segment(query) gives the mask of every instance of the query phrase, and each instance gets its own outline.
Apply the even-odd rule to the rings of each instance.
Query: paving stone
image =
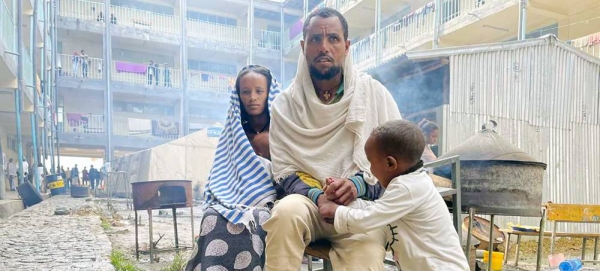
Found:
[[[94,270],[105,271],[114,271],[114,267],[110,263],[110,255],[112,248],[110,241],[100,226],[101,222],[97,215],[77,215],[74,210],[78,210],[83,207],[91,209],[99,209],[84,199],[78,199],[67,196],[55,196],[8,218],[0,219],[0,270],[7,271],[36,270],[63,271],[67,270],[82,271]],[[65,215],[55,215],[55,211],[59,211]]]

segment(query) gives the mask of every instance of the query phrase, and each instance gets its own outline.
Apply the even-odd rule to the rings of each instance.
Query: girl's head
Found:
[[[424,119],[420,122],[419,123],[419,127],[423,133],[425,137],[426,144],[430,144],[429,145],[438,143],[437,142],[438,138],[439,129],[437,124],[426,119]]]
[[[243,68],[238,75],[235,84],[236,91],[240,100],[241,120],[246,120],[251,117],[263,114],[268,114],[267,101],[271,86],[272,76],[270,70],[260,65],[250,65]]]

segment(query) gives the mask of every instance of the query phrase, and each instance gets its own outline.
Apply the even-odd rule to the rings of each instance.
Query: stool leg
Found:
[[[582,255],[581,259],[582,261],[585,260],[586,249],[586,245],[587,239],[586,237],[583,237],[582,248]]]
[[[515,267],[518,266],[519,257],[520,247],[521,235],[518,235],[517,238],[517,244],[515,248],[516,248],[515,263]]]
[[[511,234],[509,233],[507,233],[507,239],[505,240],[504,249],[504,260],[503,258],[505,265],[507,262],[507,261],[509,250],[509,246]]]
[[[153,234],[152,219],[153,221],[152,214],[152,210],[150,209],[148,210],[149,220],[149,247],[150,259],[150,263],[152,263],[154,262],[153,255]]]
[[[554,221],[553,224],[553,228],[551,240],[550,253],[550,255],[553,255],[554,251],[555,239],[557,227],[557,221]]]
[[[546,218],[546,208],[542,208],[542,216],[540,220],[540,228],[538,244],[536,259],[536,271],[540,271],[541,269],[541,261],[542,251],[543,245],[544,229]]]
[[[599,237],[595,237],[594,246],[594,251],[593,260],[596,261],[598,260],[598,245]]]
[[[135,219],[135,223],[134,221],[135,229],[135,244],[136,254],[136,258],[139,262],[139,251],[138,234],[138,215],[137,210],[134,211],[135,215],[134,217]]]
[[[172,208],[172,212],[174,227],[175,246],[176,249],[179,249],[178,230],[177,227],[177,220],[176,209],[174,208]]]
[[[309,271],[313,271],[312,262],[312,256],[308,255],[306,255],[307,259],[307,263],[308,269]]]

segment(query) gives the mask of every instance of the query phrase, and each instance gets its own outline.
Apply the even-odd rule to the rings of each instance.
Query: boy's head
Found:
[[[267,132],[256,134],[251,142],[251,144],[253,149],[256,154],[269,160],[270,160],[269,141],[269,133]]]
[[[414,124],[408,121],[402,120],[394,120],[385,123],[373,130],[365,145],[365,150],[367,158],[371,164],[371,172],[376,177],[383,187],[386,187],[392,179],[402,174],[415,165],[421,160],[421,156],[425,147],[425,140],[423,135],[419,128]]]

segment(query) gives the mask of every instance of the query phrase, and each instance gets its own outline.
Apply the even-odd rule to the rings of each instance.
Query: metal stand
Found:
[[[107,205],[111,204],[112,195],[110,189],[110,184],[113,183],[116,191],[116,188],[120,187],[123,182],[125,184],[126,194],[126,205],[128,210],[133,209],[133,205],[130,200],[131,196],[129,184],[128,183],[129,181],[127,177],[128,172],[122,171],[117,171],[113,172],[108,172],[107,174],[105,187],[107,195]]]
[[[138,215],[137,210],[133,211],[135,212],[134,220],[135,218],[135,239],[136,259],[139,260],[139,256],[140,252],[149,252],[150,260],[151,264],[154,260],[154,253],[169,251],[178,251],[182,249],[193,249],[195,245],[194,242],[194,219],[193,206],[190,207],[192,238],[192,247],[180,247],[179,243],[177,223],[177,216],[176,212],[177,208],[172,208],[172,213],[174,226],[175,248],[159,249],[155,249],[153,242],[153,220],[152,209],[147,209],[148,215],[149,237],[149,249],[146,251],[142,251],[139,249],[138,232]]]

